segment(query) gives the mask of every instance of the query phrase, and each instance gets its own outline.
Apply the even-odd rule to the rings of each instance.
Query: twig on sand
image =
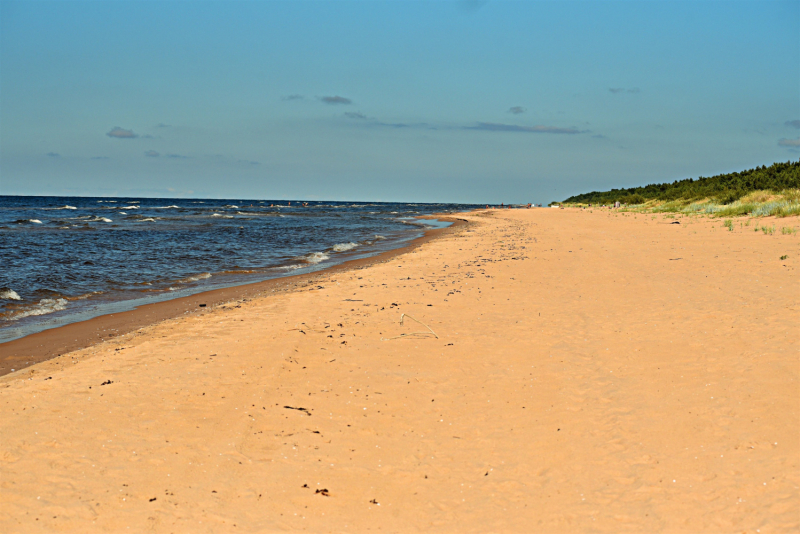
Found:
[[[407,317],[427,328],[429,332],[420,332],[404,333],[397,336],[385,339],[386,340],[390,340],[397,339],[402,337],[406,337],[420,335],[427,335],[431,334],[437,339],[439,339],[437,334],[427,325],[407,314],[401,313],[400,325],[404,325],[404,318]]]

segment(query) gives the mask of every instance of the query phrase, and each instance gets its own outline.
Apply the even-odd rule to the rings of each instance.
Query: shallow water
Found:
[[[295,201],[184,199],[65,197],[22,197],[0,196],[0,343],[47,328],[157,300],[163,300],[211,289],[264,280],[323,268],[354,258],[365,257],[403,245],[437,223],[412,219],[419,215],[467,210],[478,206],[449,204],[309,202],[307,206]]]

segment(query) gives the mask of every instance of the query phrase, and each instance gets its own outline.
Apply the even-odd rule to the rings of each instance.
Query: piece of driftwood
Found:
[[[426,336],[430,334],[434,336],[437,339],[439,339],[437,334],[427,325],[423,323],[415,318],[402,312],[400,321],[400,325],[404,325],[404,318],[407,317],[427,328],[429,332],[417,332],[407,333],[401,334],[397,336],[385,339],[386,340],[391,340],[406,337],[422,335]]]

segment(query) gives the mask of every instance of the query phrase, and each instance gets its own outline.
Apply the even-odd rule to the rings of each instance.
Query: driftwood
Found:
[[[427,328],[429,332],[418,332],[406,333],[393,337],[385,339],[390,340],[406,337],[422,335],[425,336],[431,334],[437,339],[439,339],[437,334],[427,325],[407,314],[401,313],[400,325],[404,325],[404,318],[407,317]]]

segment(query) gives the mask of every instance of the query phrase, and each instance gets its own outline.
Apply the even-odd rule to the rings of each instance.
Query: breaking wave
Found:
[[[332,247],[332,250],[336,252],[342,252],[346,251],[351,250],[359,246],[357,243],[350,242],[348,243],[343,243],[337,244]]]
[[[212,274],[205,272],[207,273],[203,273],[196,275],[188,277],[182,280],[180,280],[180,282],[187,283],[195,282],[200,280],[205,279],[211,278]]]
[[[48,299],[42,299],[35,305],[27,309],[22,310],[7,319],[10,321],[15,321],[26,317],[43,315],[66,309],[67,305],[67,300],[62,298]]]
[[[5,287],[0,288],[0,299],[9,300],[23,300],[16,292],[9,288]]]
[[[330,255],[320,252],[314,252],[301,257],[300,259],[307,263],[312,264],[317,264],[330,258]]]

